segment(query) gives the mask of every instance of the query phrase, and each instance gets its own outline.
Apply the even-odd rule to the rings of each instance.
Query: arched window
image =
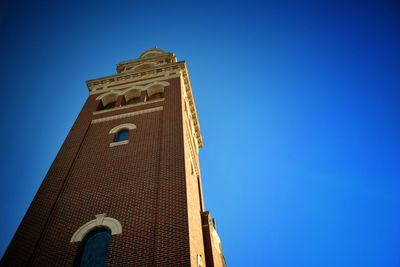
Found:
[[[126,123],[124,124],[118,125],[111,129],[109,133],[110,134],[114,135],[113,136],[112,142],[110,143],[110,147],[127,144],[129,143],[129,138],[130,130],[136,129],[136,125],[131,123]]]
[[[81,244],[76,262],[75,261],[75,266],[80,267],[104,267],[106,262],[110,242],[111,238],[111,233],[110,229],[101,227],[103,228],[96,228],[88,233],[84,238],[83,242]]]
[[[152,95],[148,98],[148,101],[153,100],[160,99],[164,97],[163,94],[164,93],[159,92],[161,93],[156,93]]]
[[[129,130],[127,129],[122,129],[118,131],[115,136],[114,141],[115,142],[119,142],[124,141],[129,139]]]
[[[155,62],[148,62],[150,63],[146,63],[135,66],[132,70],[135,71],[142,70],[146,69],[151,68],[157,65],[157,63]]]
[[[111,102],[107,104],[102,108],[104,109],[110,109],[115,107],[116,103],[116,101],[112,101],[114,102]]]
[[[126,102],[127,105],[132,104],[140,103],[141,102],[141,98],[139,97],[134,97],[130,99]]]
[[[149,101],[163,98],[164,96],[164,89],[165,85],[160,83],[161,84],[154,84],[147,88],[147,95],[148,97],[147,101]]]
[[[118,94],[114,93],[107,93],[107,94],[99,96],[96,100],[100,100],[99,106],[98,106],[97,110],[102,110],[114,108],[116,105],[118,97]]]
[[[141,98],[141,90],[136,88],[135,88],[124,92],[124,96],[123,99],[125,102],[124,104],[126,105],[139,103],[142,101]]]

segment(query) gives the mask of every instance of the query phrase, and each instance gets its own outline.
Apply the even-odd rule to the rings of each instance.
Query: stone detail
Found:
[[[139,81],[148,80],[152,78],[157,80],[171,78],[170,73],[177,72],[181,67],[181,62],[176,63],[165,65],[161,65],[160,67],[141,70],[133,72],[122,73],[111,76],[106,77],[87,81],[87,85],[90,92],[94,92],[98,93],[100,90],[104,91],[108,90],[113,89],[118,86],[122,87],[128,84],[133,84]]]
[[[122,227],[119,221],[115,219],[110,217],[106,217],[106,213],[95,215],[96,219],[90,221],[81,226],[73,235],[70,241],[71,242],[79,242],[83,240],[83,239],[86,235],[88,233],[92,230],[99,227],[106,227],[110,229],[111,231],[111,235],[115,235],[123,233],[122,232]]]
[[[140,106],[154,103],[159,102],[161,102],[165,100],[164,98],[160,98],[162,99],[157,99],[144,102],[137,103],[133,104],[123,105],[125,106],[116,107],[112,109],[109,109],[101,110],[93,112],[93,115],[96,115],[104,113],[116,111],[121,110],[128,108],[130,108],[134,106]]]
[[[115,127],[110,130],[109,134],[113,134],[116,133],[122,129],[126,129],[131,130],[136,129],[136,125],[131,123],[124,123],[126,124],[122,124]]]
[[[114,88],[96,97],[96,100],[99,100],[104,98],[110,95],[118,95],[116,96],[124,95],[128,93],[133,90],[144,91],[146,91],[157,85],[164,87],[171,85],[168,82],[164,81],[154,81],[149,83],[148,83],[145,85],[133,85],[125,86],[124,88],[120,88],[120,90]]]
[[[203,141],[200,129],[200,126],[197,114],[197,112],[193,96],[191,87],[190,82],[187,71],[186,63],[184,63],[181,70],[182,76],[181,74],[181,79],[182,83],[184,86],[185,94],[185,98],[187,98],[188,103],[192,122],[195,130],[198,146],[196,147],[200,148],[204,146]]]
[[[101,100],[103,105],[104,106],[105,106],[110,103],[113,102],[117,101],[118,95],[117,93],[113,92],[109,92],[109,93],[101,95],[95,99],[97,100]]]
[[[126,118],[142,114],[154,112],[163,110],[163,107],[154,107],[156,108],[152,108],[138,111],[127,113],[117,115],[113,116],[106,117],[93,120],[92,121],[91,123],[94,124],[108,121],[115,120],[119,119]]]
[[[110,146],[108,147],[113,147],[121,145],[124,145],[129,143],[129,140],[123,140],[125,141],[113,142],[108,145]]]

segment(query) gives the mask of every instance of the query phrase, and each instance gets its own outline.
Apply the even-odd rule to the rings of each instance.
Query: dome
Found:
[[[151,48],[153,49],[149,49],[143,52],[140,56],[140,58],[148,58],[158,56],[164,54],[166,54],[166,52],[161,49],[157,48]]]

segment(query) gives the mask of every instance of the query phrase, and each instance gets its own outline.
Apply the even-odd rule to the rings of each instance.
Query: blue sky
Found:
[[[3,1],[0,5],[0,67],[2,102],[1,122],[0,221],[0,255],[4,252],[27,208],[87,97],[86,80],[113,74],[118,62],[137,57],[143,50],[156,46],[176,53],[178,59],[187,61],[205,145],[200,154],[206,208],[215,216],[228,266],[309,267],[348,267],[352,266],[377,267],[399,267],[400,263],[400,8],[398,1],[226,1],[222,2],[206,1]]]

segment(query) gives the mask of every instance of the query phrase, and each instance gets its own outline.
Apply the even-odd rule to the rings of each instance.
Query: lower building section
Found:
[[[202,212],[202,225],[203,235],[206,263],[206,267],[225,267],[226,265],[225,259],[222,250],[221,241],[218,234],[216,230],[216,224],[215,219],[213,219],[208,211]]]

